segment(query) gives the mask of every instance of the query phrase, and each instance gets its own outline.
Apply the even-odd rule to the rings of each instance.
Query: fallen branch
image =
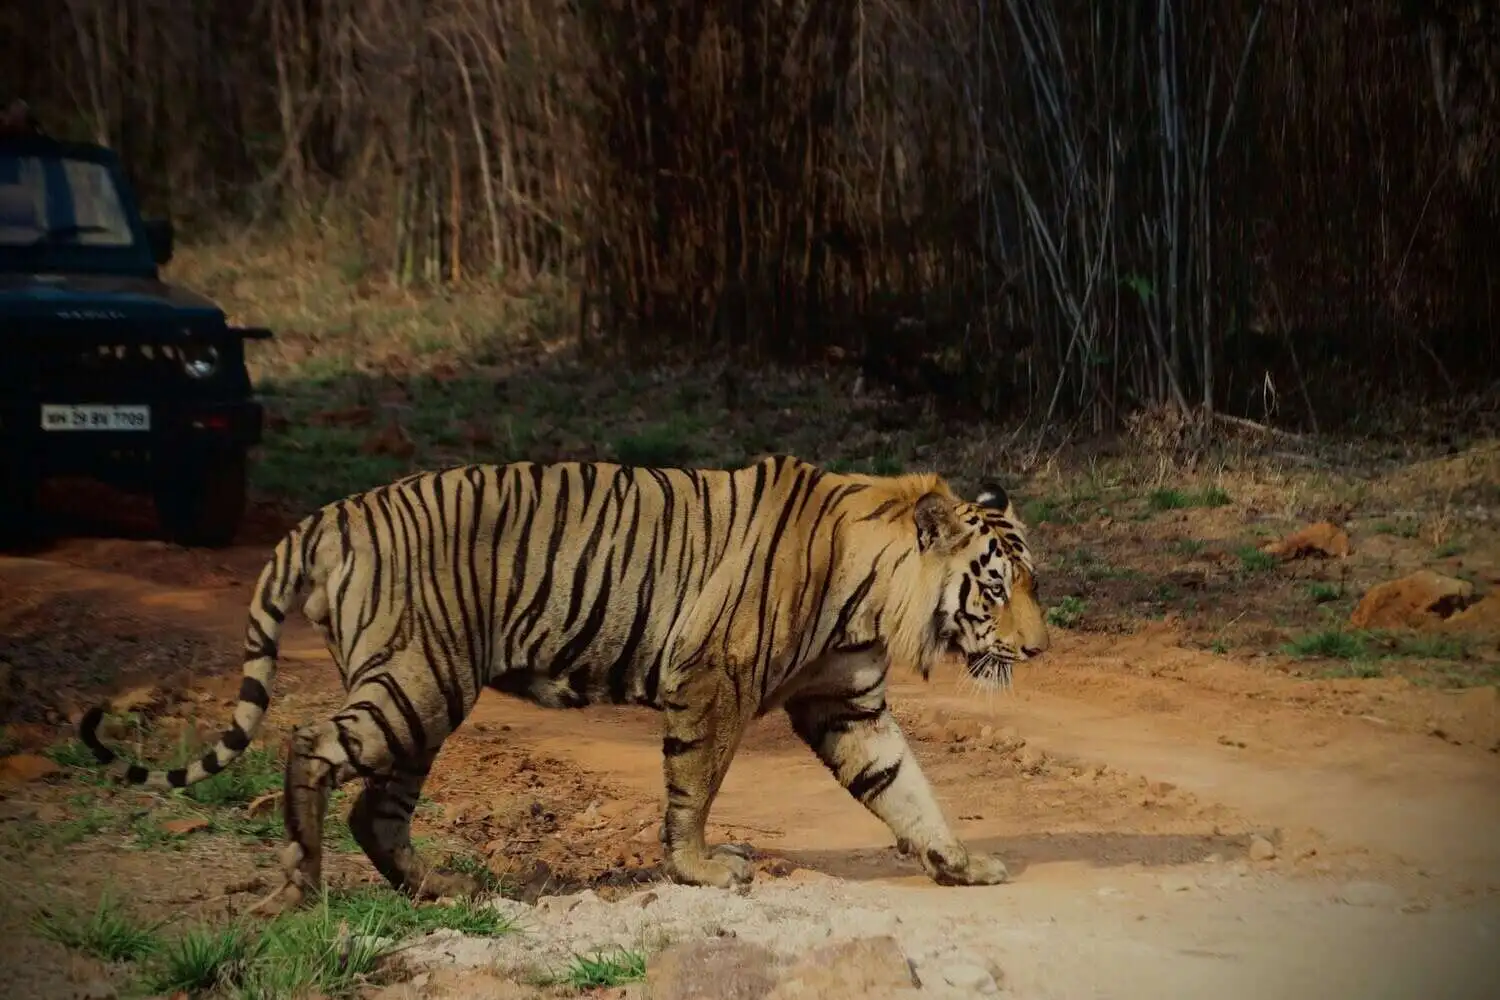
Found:
[[[1244,418],[1218,412],[1211,414],[1215,420],[1238,427],[1287,440],[1303,441],[1307,440],[1306,435],[1279,429]]]

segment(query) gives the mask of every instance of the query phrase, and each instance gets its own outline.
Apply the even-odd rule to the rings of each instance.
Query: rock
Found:
[[[152,685],[133,688],[113,697],[109,703],[110,713],[117,715],[124,715],[134,712],[144,712],[161,704],[165,699],[160,689]]]
[[[57,764],[48,758],[33,754],[14,754],[0,758],[0,786],[25,784],[41,780],[56,774],[61,770]]]
[[[1262,551],[1285,560],[1299,559],[1309,556],[1346,558],[1350,553],[1350,541],[1346,532],[1326,520],[1305,527],[1286,536],[1263,546]]]
[[[1335,902],[1358,907],[1379,907],[1395,909],[1399,904],[1401,898],[1399,893],[1391,887],[1380,883],[1365,881],[1358,881],[1345,884],[1332,896]]]
[[[1467,606],[1473,595],[1473,585],[1467,581],[1449,577],[1424,569],[1395,580],[1378,584],[1367,591],[1351,614],[1349,621],[1352,626],[1359,629],[1430,628]]]
[[[535,911],[532,907],[523,902],[502,896],[496,896],[483,904],[488,908],[498,912],[511,921],[518,924],[532,916]]]
[[[939,974],[945,983],[952,987],[979,995],[992,995],[999,992],[999,987],[991,973],[981,966],[964,963],[957,963],[943,967]]]
[[[864,1000],[871,997],[890,998],[916,995],[917,978],[894,937],[889,935],[880,935],[823,946],[805,954],[789,967],[764,1000]]]
[[[1272,842],[1266,838],[1259,835],[1252,837],[1248,849],[1248,856],[1252,861],[1263,862],[1273,860],[1277,854],[1276,848]]]
[[[777,957],[767,948],[732,938],[716,938],[672,945],[648,959],[646,975],[646,997],[650,1000],[761,1000],[771,991],[776,980]]]
[[[569,914],[585,901],[585,893],[577,893],[568,895],[539,897],[535,902],[535,912],[540,916],[553,920],[559,920]]]
[[[407,944],[399,952],[401,963],[417,968],[436,967],[454,967],[467,969],[488,968],[495,965],[505,946],[504,938],[494,938],[470,936],[454,930],[440,929]]]

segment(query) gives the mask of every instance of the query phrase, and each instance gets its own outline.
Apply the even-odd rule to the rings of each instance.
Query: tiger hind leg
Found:
[[[283,812],[286,840],[278,856],[284,873],[283,884],[251,908],[251,914],[270,917],[282,911],[296,908],[321,891],[322,838],[330,793],[355,773],[341,743],[339,729],[333,721],[327,721],[298,728],[292,733],[285,767],[283,789]]]
[[[473,895],[479,888],[479,881],[468,876],[438,872],[429,867],[411,844],[411,822],[435,754],[428,754],[420,760],[398,768],[390,775],[366,779],[363,789],[349,815],[348,821],[352,835],[376,868],[392,887],[421,900]]]
[[[794,731],[816,754],[852,796],[889,827],[903,853],[914,854],[935,883],[946,885],[987,885],[1008,882],[1008,871],[1000,857],[970,852],[951,831],[932,790],[897,723],[884,703],[883,691],[860,698],[810,698],[789,702],[786,707]]]
[[[297,907],[322,890],[323,831],[330,793],[356,776],[366,783],[350,818],[351,828],[362,848],[393,887],[406,892],[456,890],[462,884],[431,875],[410,846],[410,819],[428,769],[448,731],[446,715],[434,719],[418,716],[405,694],[398,699],[391,692],[401,690],[390,674],[365,680],[347,698],[343,710],[328,720],[299,728],[293,733],[285,771],[283,808],[287,841],[280,854],[284,884],[254,907],[253,912],[266,915]],[[422,741],[415,752],[401,745],[396,731],[404,727],[409,740]]]

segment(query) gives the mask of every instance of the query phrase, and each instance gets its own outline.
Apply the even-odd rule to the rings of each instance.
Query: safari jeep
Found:
[[[163,534],[182,544],[216,546],[230,543],[245,509],[247,451],[260,440],[263,413],[254,397],[244,361],[244,341],[271,337],[271,331],[230,327],[222,310],[206,298],[162,281],[157,270],[173,256],[173,231],[169,221],[144,221],[116,154],[98,145],[61,141],[42,134],[27,119],[28,128],[0,120],[0,535],[7,544],[35,537],[38,488],[46,477],[83,476],[152,495]]]

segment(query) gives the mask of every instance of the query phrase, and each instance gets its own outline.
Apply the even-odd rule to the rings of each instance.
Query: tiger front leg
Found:
[[[988,885],[1006,882],[1010,875],[999,856],[971,853],[951,831],[932,790],[897,723],[881,699],[876,705],[863,705],[856,700],[818,698],[795,701],[786,706],[793,728],[854,798],[889,827],[903,853],[914,854],[933,880],[942,885]]]
[[[743,715],[728,693],[719,688],[716,677],[697,684],[699,693],[708,687],[707,697],[700,705],[689,688],[676,690],[666,698],[663,752],[667,802],[663,830],[664,870],[671,879],[686,884],[726,888],[751,882],[755,871],[743,848],[726,844],[709,851],[705,837],[706,818],[729,767],[743,730]]]

